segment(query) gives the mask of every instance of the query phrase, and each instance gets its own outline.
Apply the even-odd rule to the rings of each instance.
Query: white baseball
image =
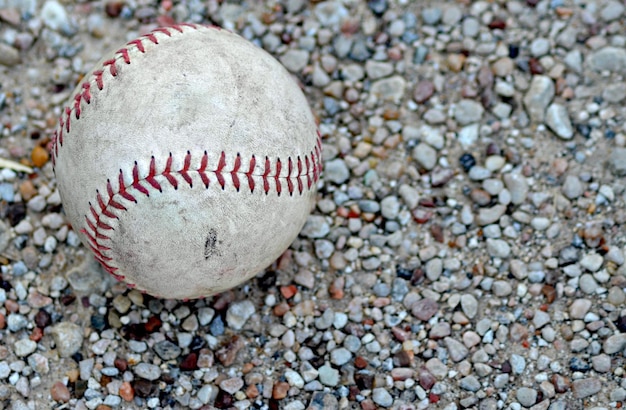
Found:
[[[321,144],[315,121],[304,95],[286,70],[271,55],[237,35],[214,27],[184,24],[156,30],[127,44],[104,59],[80,82],[62,115],[52,142],[52,157],[60,195],[71,225],[108,273],[143,291],[164,298],[188,299],[208,296],[239,285],[267,267],[288,248],[300,231],[314,203],[317,182],[321,168]]]

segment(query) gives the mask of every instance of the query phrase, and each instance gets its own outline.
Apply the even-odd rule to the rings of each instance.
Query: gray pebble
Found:
[[[378,405],[384,407],[391,407],[393,404],[393,398],[389,392],[385,388],[379,387],[372,390],[372,400]]]
[[[487,250],[490,256],[492,257],[504,259],[509,257],[511,253],[511,249],[507,242],[503,240],[497,239],[487,239],[486,244],[487,242]]]
[[[582,183],[578,177],[573,175],[568,175],[565,180],[562,187],[562,191],[565,196],[570,199],[575,199],[579,197],[583,194],[584,190]]]
[[[51,333],[55,342],[58,353],[60,357],[70,357],[74,354],[79,351],[82,346],[83,338],[83,329],[74,323],[66,322],[61,322],[51,328]]]
[[[237,302],[230,305],[227,311],[226,316],[226,321],[228,326],[236,330],[242,329],[245,324],[250,317],[254,314],[256,310],[254,304],[249,300],[245,300],[243,301]]]
[[[437,154],[436,150],[429,145],[425,143],[420,143],[412,150],[412,157],[417,161],[420,166],[426,170],[432,170],[435,166],[437,162]]]
[[[626,161],[623,159],[626,158],[626,148],[617,147],[612,149],[608,159],[608,166],[612,174],[617,177],[621,177],[626,176]]]
[[[337,366],[342,366],[347,363],[352,359],[352,353],[348,349],[341,347],[343,348],[338,348],[331,351],[330,355],[330,359],[331,363]]]
[[[176,359],[182,353],[182,349],[178,346],[168,340],[164,340],[157,343],[153,346],[154,351],[160,358],[166,361]]]
[[[457,122],[462,125],[466,125],[472,123],[480,121],[483,115],[484,109],[480,103],[476,101],[468,99],[463,99],[456,104],[454,112],[454,117]]]
[[[612,354],[624,351],[626,347],[626,333],[619,333],[611,336],[606,339],[603,345],[603,349],[604,353],[608,354]]]
[[[541,57],[549,53],[550,49],[550,41],[545,38],[535,38],[530,45],[530,52],[533,57]]]
[[[526,359],[522,356],[516,354],[512,354],[510,360],[510,362],[513,373],[518,374],[522,374],[524,371],[526,367]]]
[[[542,123],[545,117],[545,111],[555,95],[555,87],[552,79],[546,76],[536,75],[532,79],[530,87],[523,99],[524,105],[528,114],[532,121]]]
[[[586,61],[591,69],[598,72],[605,71],[617,72],[622,74],[626,73],[626,49],[619,47],[608,46],[599,50],[592,52],[587,56]]]
[[[347,181],[350,177],[350,172],[345,162],[341,159],[335,159],[325,163],[324,168],[324,172],[323,174],[325,179],[334,183],[340,185]]]
[[[29,355],[34,352],[37,348],[37,343],[29,339],[21,339],[14,343],[14,353],[19,357],[25,357]]]
[[[520,404],[525,407],[529,407],[533,406],[536,402],[538,394],[536,390],[526,387],[520,387],[516,393],[516,397]]]
[[[339,373],[337,369],[335,369],[327,362],[322,366],[318,369],[318,373],[319,381],[324,385],[332,387],[336,386],[339,382]]]
[[[161,375],[161,369],[157,366],[149,363],[141,362],[135,366],[133,370],[136,375],[144,379],[151,381],[157,380]]]
[[[459,386],[463,389],[468,391],[475,392],[479,390],[481,386],[480,382],[478,380],[475,376],[471,375],[464,377],[459,381]]]
[[[381,201],[381,213],[385,218],[390,219],[394,219],[397,217],[400,210],[400,202],[396,196],[388,196]]]
[[[423,8],[421,15],[423,20],[425,24],[429,25],[433,25],[437,24],[440,20],[442,15],[442,12],[440,8],[433,7],[429,7],[424,9]]]
[[[307,219],[307,221],[301,231],[301,235],[308,238],[322,238],[326,236],[330,231],[330,227],[326,217],[319,215],[310,215]]]
[[[554,103],[549,106],[546,112],[546,123],[551,130],[559,137],[564,140],[568,140],[572,138],[574,134],[574,132],[569,115],[565,106]]]

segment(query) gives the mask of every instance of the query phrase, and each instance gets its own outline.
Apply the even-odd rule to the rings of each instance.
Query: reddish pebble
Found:
[[[294,285],[289,285],[287,286],[282,286],[280,287],[280,291],[282,295],[285,299],[289,299],[293,297],[297,292],[297,287]]]
[[[0,330],[5,328],[6,326],[6,318],[4,314],[0,313]]]
[[[344,296],[344,292],[343,288],[345,284],[345,279],[342,277],[337,277],[330,286],[329,289],[329,293],[332,299],[342,299]]]
[[[287,313],[290,309],[289,305],[285,302],[282,302],[274,307],[273,310],[273,314],[278,317],[281,317]]]
[[[245,392],[247,397],[250,399],[254,399],[254,398],[258,397],[259,393],[258,388],[255,386],[257,385],[251,385],[247,387]]]
[[[111,1],[105,4],[105,12],[109,17],[113,18],[118,17],[121,13],[123,6],[123,2],[119,1]]]
[[[498,29],[502,30],[506,28],[506,21],[502,19],[496,18],[490,23],[489,24],[489,28],[493,30],[494,29]]]
[[[67,387],[61,382],[57,380],[52,386],[50,391],[52,399],[58,402],[67,403],[70,399],[70,393]]]
[[[37,342],[41,340],[43,336],[43,331],[41,328],[37,327],[35,327],[29,337],[30,340]]]
[[[130,383],[128,382],[123,382],[120,387],[119,390],[119,394],[121,398],[127,402],[131,402],[134,398],[134,390]]]
[[[361,369],[362,369],[366,368],[368,364],[367,360],[363,357],[361,356],[357,356],[354,363],[356,368]]]
[[[377,407],[376,406],[372,400],[366,399],[361,402],[361,409],[364,410],[376,410]]]
[[[542,74],[544,73],[544,69],[539,60],[535,58],[531,58],[528,62],[529,66],[529,71],[530,69],[531,74],[535,75]]]
[[[124,372],[127,370],[128,364],[126,360],[122,358],[116,358],[114,361],[114,365],[120,372]]]
[[[280,400],[285,398],[289,389],[289,384],[286,382],[281,382],[283,381],[279,382],[276,382],[273,387],[272,396],[273,399]]]
[[[152,333],[157,331],[161,328],[162,322],[158,317],[152,315],[144,325],[145,329],[148,333]]]

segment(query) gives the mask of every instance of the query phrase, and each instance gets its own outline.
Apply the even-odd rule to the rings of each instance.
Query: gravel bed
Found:
[[[626,234],[626,125],[626,6],[619,0],[420,1],[400,0],[257,1],[183,0],[98,0],[92,1],[0,0],[0,409],[312,409],[524,409],[541,410],[622,408],[626,401]],[[162,25],[184,22],[217,24],[244,36],[276,56],[301,84],[317,117],[323,140],[324,169],[317,205],[294,245],[264,273],[237,289],[210,298],[185,302],[157,299],[127,288],[103,272],[80,243],[64,216],[48,153],[51,134],[76,83],[106,51]]]

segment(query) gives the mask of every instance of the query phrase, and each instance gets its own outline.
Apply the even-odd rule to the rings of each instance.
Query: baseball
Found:
[[[235,287],[266,268],[287,249],[302,228],[313,205],[321,166],[321,142],[314,118],[303,93],[287,71],[272,56],[236,34],[218,28],[189,24],[161,28],[128,43],[101,60],[77,87],[62,114],[51,144],[53,165],[64,208],[71,225],[107,272],[133,287],[159,297],[182,299],[205,297]]]

